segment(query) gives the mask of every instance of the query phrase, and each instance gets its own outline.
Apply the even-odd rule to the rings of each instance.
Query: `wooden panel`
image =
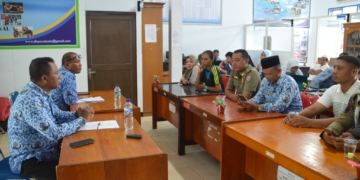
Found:
[[[351,166],[344,157],[343,151],[339,151],[331,146],[327,146],[319,136],[322,130],[313,128],[295,128],[284,124],[282,118],[275,118],[275,119],[263,121],[254,121],[226,124],[224,132],[230,137],[242,144],[248,147],[246,154],[246,173],[256,179],[276,179],[278,164],[305,179],[356,179],[356,168]],[[236,166],[236,162],[231,159],[224,160],[227,156],[223,153],[223,160],[221,165],[221,169],[227,168],[230,164],[222,164],[226,162]],[[221,177],[226,177],[239,174],[238,172],[227,170],[222,172],[231,174],[222,174]]]
[[[151,112],[152,110],[151,87],[153,82],[153,76],[157,75],[161,77],[163,73],[163,33],[162,26],[163,28],[162,17],[162,10],[164,3],[156,3],[144,2],[144,7],[142,10],[142,43],[143,69],[143,112],[146,113]],[[157,35],[157,43],[145,43],[145,24],[156,24],[157,31],[156,35]]]
[[[136,121],[134,124],[134,129],[129,131],[125,130],[123,125],[124,113],[107,113],[105,114],[96,114],[92,119],[92,121],[115,119],[121,128],[111,129],[106,129],[86,131],[81,131],[66,137],[63,140],[59,163],[57,167],[58,179],[117,179],[121,176],[121,179],[144,179],[143,177],[147,177],[146,179],[167,179],[167,155],[160,150],[153,141]],[[69,146],[70,142],[78,141],[86,138],[91,138],[95,140],[94,144],[89,145],[77,148],[72,148]],[[126,138],[126,133],[134,133],[142,135],[142,139],[130,139]]]
[[[131,98],[132,102],[137,103],[137,93],[136,60],[136,22],[135,13],[131,12],[126,13],[104,12],[96,12],[88,11],[86,16],[87,24],[87,41],[88,43],[87,48],[88,68],[96,72],[89,77],[89,91],[102,90],[114,90],[115,84],[119,84],[122,90],[122,94],[127,97]]]
[[[93,97],[101,96],[105,101],[104,102],[84,103],[75,104],[70,106],[70,110],[72,111],[76,111],[79,107],[84,107],[89,106],[93,108],[96,114],[99,113],[119,112],[123,112],[123,108],[127,98],[122,95],[121,100],[121,106],[119,109],[115,109],[114,102],[114,94],[113,90],[108,90],[106,91],[91,91],[86,94],[88,95],[81,95],[80,94],[79,99]],[[133,103],[132,102],[133,108],[133,114],[134,118],[138,121],[139,124],[141,124],[141,115],[140,108],[138,107]]]

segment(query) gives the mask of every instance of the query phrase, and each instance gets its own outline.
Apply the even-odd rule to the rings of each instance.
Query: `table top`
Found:
[[[223,114],[218,114],[217,111],[216,106],[211,102],[215,100],[216,96],[217,95],[213,95],[209,96],[187,97],[185,97],[181,98],[183,107],[187,106],[196,107],[217,117],[225,121],[236,121],[244,119],[249,120],[254,120],[271,118],[280,117],[285,117],[285,114],[283,114],[276,112],[266,112],[250,111],[239,105],[231,100],[227,98],[226,97],[225,104],[226,102],[226,107]]]
[[[110,160],[134,158],[139,157],[154,155],[164,154],[161,150],[141,127],[134,118],[134,129],[128,131],[124,130],[123,113],[116,112],[118,113],[112,113],[96,114],[90,121],[112,120],[116,120],[120,128],[82,131],[77,132],[69,136],[63,138],[59,164],[58,166],[62,166],[78,164],[84,164],[94,162],[110,161]],[[94,144],[92,144],[76,148],[71,148],[69,143],[81,140],[91,138],[95,140]],[[125,135],[129,133],[142,134],[142,139],[127,139]]]
[[[79,95],[79,99],[92,97],[96,97],[98,96],[102,97],[105,101],[101,102],[83,103],[81,103],[75,104],[70,106],[71,110],[71,111],[75,111],[79,108],[77,107],[82,107],[89,106],[93,108],[95,112],[106,112],[119,111],[123,111],[123,108],[126,101],[126,99],[122,94],[121,101],[121,106],[119,109],[115,109],[114,102],[114,91],[112,90],[106,90],[104,91],[90,91],[89,94],[85,95]],[[136,107],[133,103],[133,108]]]
[[[282,118],[271,119],[273,120],[259,121],[250,121],[238,123],[233,123],[225,124],[225,133],[229,136],[260,153],[265,155],[266,150],[274,155],[274,161],[283,166],[290,169],[299,165],[322,176],[332,179],[357,179],[356,168],[348,164],[343,152],[337,150],[332,146],[327,146],[323,140],[319,136],[323,129],[307,128],[294,128],[283,123]],[[301,172],[293,172],[301,176]]]
[[[153,90],[155,87],[155,90],[160,89],[167,92],[179,97],[190,96],[199,96],[203,95],[220,94],[224,94],[222,93],[208,91],[206,92],[202,91],[198,91],[195,89],[195,85],[182,85],[179,83],[161,83],[157,85],[153,85]]]

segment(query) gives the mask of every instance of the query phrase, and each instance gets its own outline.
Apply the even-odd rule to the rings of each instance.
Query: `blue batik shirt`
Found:
[[[328,88],[332,86],[333,85],[338,84],[333,80],[332,76],[333,70],[334,72],[334,67],[329,67],[325,69],[315,77],[311,80],[310,87],[313,88],[317,89],[324,88]]]
[[[60,84],[58,88],[51,91],[50,95],[55,103],[61,110],[65,111],[69,111],[70,109],[70,105],[75,104],[76,104],[78,100],[77,96],[76,83],[76,77],[74,73],[63,67],[59,67],[59,73],[61,77]]]
[[[292,77],[285,74],[282,74],[274,86],[265,78],[262,80],[260,88],[257,94],[250,100],[255,103],[261,105],[261,111],[270,112],[278,112],[286,114],[291,111],[300,112],[302,109],[302,103],[299,90],[298,85]]]
[[[75,112],[70,112],[62,111],[55,105],[53,101],[45,91],[32,82],[29,82],[20,93],[11,109],[8,121],[8,133],[10,153],[12,155],[9,160],[10,167],[12,172],[18,174],[21,172],[21,166],[23,161],[34,157],[38,159],[38,161],[58,161],[60,151],[58,148],[57,144],[59,140],[66,136],[74,133],[81,127],[85,125],[85,121],[82,117],[76,118]]]

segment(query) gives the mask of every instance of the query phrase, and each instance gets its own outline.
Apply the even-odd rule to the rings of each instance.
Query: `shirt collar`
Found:
[[[75,75],[75,73],[74,73],[62,66],[59,68],[59,72],[67,72],[71,73]]]
[[[359,86],[360,86],[360,81],[357,79],[350,88],[347,92],[343,93],[341,89],[341,84],[337,90],[337,93],[341,93],[346,94],[348,92],[350,92]]]
[[[48,93],[47,93],[40,87],[34,83],[33,82],[29,82],[28,85],[31,89],[36,90],[34,91],[41,95],[47,97],[49,96]]]
[[[247,72],[251,71],[251,66],[250,65],[246,65],[248,66],[242,71],[237,73],[238,75],[243,76],[245,72]]]

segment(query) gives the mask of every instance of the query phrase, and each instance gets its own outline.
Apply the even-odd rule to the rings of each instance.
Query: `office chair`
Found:
[[[3,153],[0,148],[0,157],[2,157],[2,160],[0,162],[0,179],[8,179],[6,180],[17,179],[15,180],[23,179],[27,180],[31,178],[32,177],[29,177],[17,174],[12,173],[10,169],[9,160],[10,156],[5,158],[4,154]]]

